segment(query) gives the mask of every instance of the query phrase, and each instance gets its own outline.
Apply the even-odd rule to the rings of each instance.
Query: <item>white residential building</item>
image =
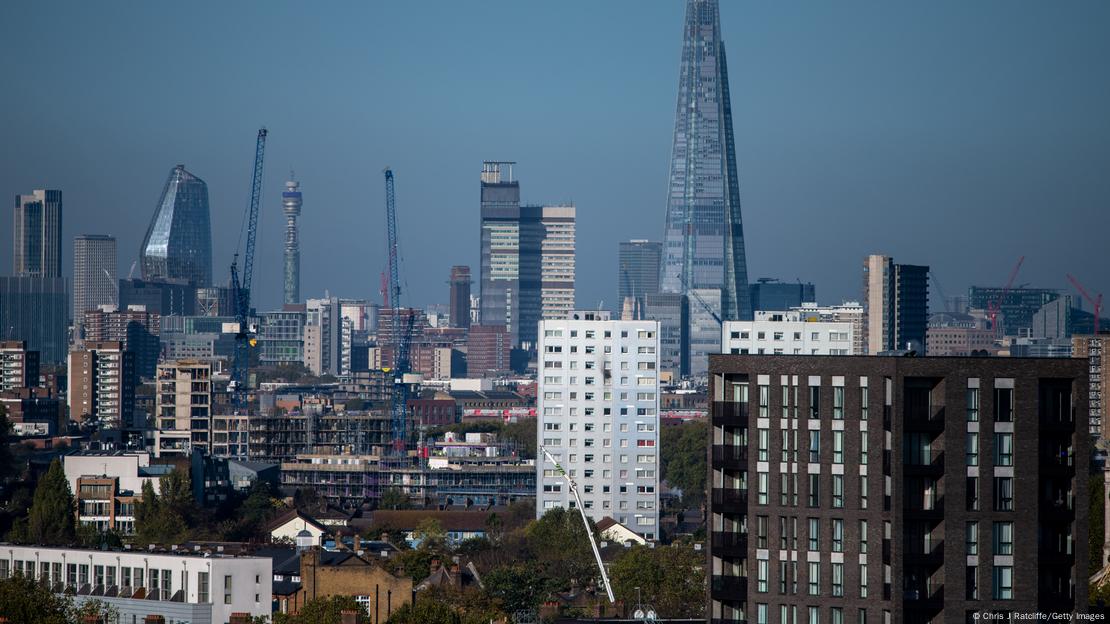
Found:
[[[850,303],[843,306],[827,307],[817,307],[814,303],[787,311],[755,311],[753,321],[725,321],[722,326],[723,353],[737,354],[798,355],[860,355],[858,339],[861,327],[862,311],[858,304]]]
[[[538,444],[548,450],[577,482],[586,512],[596,522],[608,516],[649,539],[658,539],[659,498],[658,421],[659,401],[658,376],[659,324],[655,321],[611,321],[608,312],[573,312],[567,320],[542,320],[539,327],[538,380]],[[537,462],[537,516],[554,507],[575,507],[574,497],[554,465],[541,456]]]
[[[142,622],[149,615],[162,615],[166,622],[188,622],[194,624],[227,623],[235,612],[269,617],[271,613],[273,571],[270,557],[224,556],[220,554],[184,551],[168,552],[137,550],[95,550],[0,544],[0,580],[18,574],[40,578],[57,593],[69,593],[78,604],[90,599],[100,600],[118,609],[120,622]]]

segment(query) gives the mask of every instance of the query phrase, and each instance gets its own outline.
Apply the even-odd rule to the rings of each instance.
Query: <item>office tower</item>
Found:
[[[284,304],[295,304],[300,302],[300,252],[297,220],[300,216],[302,205],[302,195],[297,181],[290,180],[285,183],[285,189],[282,194],[283,209],[286,219],[284,250]]]
[[[769,278],[761,278],[755,283],[750,286],[752,311],[782,311],[800,307],[805,303],[816,303],[815,286],[811,283],[788,283]]]
[[[660,326],[660,339],[659,362],[660,369],[676,378],[687,376],[690,372],[689,357],[689,336],[690,326],[688,297],[677,293],[645,294],[643,310],[643,318],[658,322]]]
[[[117,245],[114,237],[102,235],[80,235],[74,238],[73,300],[72,317],[75,323],[81,323],[85,311],[96,309],[103,305],[118,305]]]
[[[609,516],[648,539],[658,539],[659,494],[658,425],[659,393],[658,365],[659,325],[656,321],[615,321],[603,312],[573,312],[567,320],[544,320],[540,324],[537,401],[538,407],[537,441],[577,480],[585,511],[595,522]],[[575,499],[554,464],[541,458],[537,463],[537,517],[556,507],[570,507]]]
[[[512,339],[504,325],[472,325],[467,337],[467,377],[477,378],[486,377],[494,377],[511,372]]]
[[[1090,432],[1092,436],[1110,437],[1110,397],[1104,391],[1110,388],[1110,366],[1104,366],[1104,354],[1110,353],[1110,335],[1077,335],[1072,337],[1072,357],[1086,359],[1088,366],[1089,391],[1088,408]]]
[[[161,315],[150,312],[140,305],[133,305],[124,310],[117,310],[111,305],[85,311],[82,316],[86,340],[92,342],[121,342],[126,350],[134,353],[137,374],[142,378],[153,379],[161,350]]]
[[[68,389],[67,396],[70,419],[82,422],[94,417],[104,428],[111,429],[131,428],[140,424],[133,422],[134,407],[137,378],[134,353],[125,349],[123,343],[118,341],[102,342],[86,341],[83,348],[69,352],[68,369]]]
[[[207,186],[204,181],[185,170],[184,165],[177,165],[170,173],[141,247],[140,254],[142,278],[146,281],[184,280],[196,287],[208,287],[212,281],[211,229]]]
[[[968,307],[975,310],[988,310],[997,305],[998,311],[997,316],[1001,319],[1002,333],[1007,336],[1016,336],[1032,326],[1032,316],[1046,304],[1060,297],[1060,293],[1054,289],[1014,287],[1016,288],[971,286],[968,291]]]
[[[852,346],[857,344],[856,335],[861,329],[862,307],[857,304],[826,308],[795,309],[783,311],[755,311],[753,321],[727,321],[723,323],[723,352],[735,354],[806,355],[861,355]]]
[[[725,50],[720,31],[718,2],[714,0],[687,0],[680,74],[671,160],[661,287],[663,292],[688,293],[693,290],[714,290],[720,294],[698,293],[715,308],[714,313],[726,320],[751,319],[746,261]],[[705,370],[704,354],[716,351],[713,344],[702,344],[694,331],[691,336],[691,349],[695,354],[694,373]],[[692,322],[698,323],[701,317],[713,318],[697,301],[690,301]]]
[[[127,278],[119,280],[119,309],[125,309],[137,305],[142,306],[149,312],[159,314],[164,317],[171,316],[193,316],[197,313],[198,289],[189,282],[182,280],[172,280],[148,281]]]
[[[209,451],[212,409],[211,367],[209,363],[196,360],[182,360],[160,364],[157,373],[158,391],[156,395],[155,422],[155,454],[160,457],[167,456],[189,456],[193,448]]]
[[[541,272],[541,318],[545,320],[552,319],[564,319],[575,308],[576,246],[576,207],[572,204],[561,204],[557,205],[544,205],[540,210],[540,219],[542,230],[542,238],[540,242]]]
[[[39,352],[28,350],[25,341],[13,341],[0,341],[0,392],[23,388],[39,386]]]
[[[926,352],[926,335],[928,320],[928,266],[895,264],[891,257],[880,255],[871,255],[864,261],[864,321],[866,332],[866,353],[873,355],[886,351],[905,350],[914,350],[921,354]]]
[[[471,325],[470,309],[471,274],[469,266],[453,266],[450,273],[449,318],[450,326],[455,327],[469,329]]]
[[[65,362],[68,350],[69,298],[65,279],[54,277],[15,277],[5,276],[0,278],[0,340],[20,340],[26,342],[28,349],[39,352],[42,363],[59,364]]]
[[[658,294],[662,254],[662,243],[644,240],[633,240],[619,243],[618,294],[618,303],[623,306],[628,298],[634,299],[633,310],[642,310],[643,299],[647,294]]]
[[[479,323],[483,325],[503,325],[515,341],[519,328],[521,256],[520,183],[512,179],[512,162],[483,162],[481,177],[481,223],[480,242],[481,246],[480,307]],[[539,266],[528,266],[534,270],[532,277],[538,282]],[[502,178],[502,167],[508,170]]]
[[[304,305],[290,304],[280,310],[267,312],[261,315],[259,337],[260,363],[265,366],[300,364],[304,363],[304,329],[306,312]]]
[[[61,278],[61,238],[63,214],[62,205],[62,192],[58,190],[35,190],[29,195],[17,195],[14,213],[13,243],[13,270],[17,277]]]
[[[717,355],[710,357],[710,422],[712,441],[709,471],[710,619],[758,622],[810,622],[965,622],[983,614],[1087,611],[1088,575],[1088,481],[1087,362],[1067,359],[785,356]]]
[[[204,288],[197,288],[195,292],[195,313],[200,316],[219,317],[234,317],[236,313],[236,294],[230,286],[212,286]]]

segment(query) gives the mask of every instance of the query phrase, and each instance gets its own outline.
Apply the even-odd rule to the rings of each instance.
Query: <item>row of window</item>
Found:
[[[656,350],[654,345],[637,346],[635,353],[642,354],[655,354]],[[544,350],[545,353],[552,354],[564,352],[562,345],[558,345],[546,344]],[[597,350],[595,345],[584,345],[581,353],[590,354],[595,354]],[[578,345],[570,345],[567,351],[569,353],[579,353]],[[629,346],[625,345],[621,345],[620,350],[621,355],[630,353]],[[612,345],[603,345],[602,353],[612,353]]]
[[[849,332],[829,331],[828,334],[828,341],[833,342],[846,342],[850,340]],[[729,332],[731,339],[750,340],[752,331],[747,330]],[[781,331],[771,331],[772,340],[777,341],[781,341],[785,340],[785,332]],[[809,332],[810,336],[808,340],[817,342],[821,341],[821,332]],[[803,332],[796,331],[791,333],[793,341],[799,341],[803,339]],[[767,340],[767,331],[756,331],[756,340]]]
[[[799,506],[799,481],[797,473],[780,473],[780,506]],[[845,509],[845,475],[831,475],[831,507],[835,509]],[[807,506],[811,508],[817,508],[821,506],[820,474],[808,474]],[[757,472],[757,494],[756,505],[769,505],[770,494],[769,489],[770,475],[766,472]],[[858,509],[868,509],[869,505],[868,493],[869,484],[867,475],[859,475],[859,492]]]
[[[798,462],[798,429],[791,430],[781,429],[781,451],[780,462]],[[841,430],[832,431],[832,464],[845,464],[845,453],[844,446],[845,432]],[[821,430],[809,430],[808,435],[808,463],[819,463],[821,459]],[[760,428],[757,431],[757,453],[758,461],[769,461],[770,453],[770,429]],[[859,450],[857,459],[858,465],[867,465],[869,461],[869,444],[868,431],[859,431]]]
[[[797,550],[799,536],[798,517],[779,516],[779,550]],[[843,552],[846,537],[845,520],[838,518],[829,519],[830,552]],[[807,551],[821,551],[821,518],[807,518]],[[760,549],[768,549],[768,516],[756,516],[756,547]],[[868,520],[862,519],[858,521],[856,535],[859,553],[864,554],[868,553]]]
[[[543,335],[548,338],[559,338],[564,336],[564,330],[560,329],[546,329]],[[654,339],[656,332],[649,330],[637,330],[637,339]],[[582,332],[586,339],[592,339],[596,338],[597,334],[596,330],[587,329]],[[629,338],[630,330],[620,330],[620,338]],[[575,339],[579,334],[579,330],[571,329],[568,336]],[[612,330],[604,330],[601,335],[607,339],[612,337]]]
[[[656,446],[656,440],[643,438],[635,440],[635,446],[639,448],[647,448]],[[544,438],[544,446],[555,447],[562,447],[563,438]],[[587,438],[582,440],[585,448],[595,448],[596,439],[592,438]],[[601,448],[610,448],[612,444],[611,438],[603,438]],[[569,438],[567,448],[576,448],[578,440],[577,438]],[[619,448],[627,448],[629,445],[629,439],[619,439]],[[593,461],[593,455],[586,455],[586,461]]]
[[[779,624],[797,624],[804,622],[811,624],[820,624],[823,610],[820,606],[810,606],[802,607],[804,615],[799,617],[799,607],[795,605],[779,605]],[[771,607],[767,604],[757,603],[755,607],[755,624],[770,624],[769,615]],[[830,607],[827,609],[829,616],[828,620],[829,624],[845,624],[845,610],[841,607]],[[857,608],[855,623],[860,624],[869,624],[867,608]],[[882,624],[891,624],[891,612],[883,610]]]
[[[654,432],[656,427],[654,422],[650,423],[645,423],[637,422],[635,431],[640,432]],[[544,422],[544,431],[562,431],[562,422]],[[583,431],[589,432],[595,430],[595,423],[587,422],[583,424]],[[619,431],[624,432],[629,432],[629,423],[619,423]],[[602,423],[602,431],[607,432],[612,431],[612,423]],[[577,431],[577,423],[571,421],[568,425],[568,430],[572,432]],[[592,408],[585,408],[590,411],[586,415],[593,415]],[[592,446],[592,444],[587,444],[587,446]]]

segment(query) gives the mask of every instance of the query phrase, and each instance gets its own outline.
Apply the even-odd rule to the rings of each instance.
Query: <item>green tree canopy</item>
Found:
[[[275,616],[274,624],[281,624],[285,622],[292,624],[341,624],[342,612],[350,610],[357,611],[366,616],[366,611],[353,596],[345,595],[335,595],[308,600],[300,610],[299,614],[295,617],[290,617],[279,618]]]
[[[429,597],[418,596],[416,603],[406,603],[391,614],[386,624],[462,624],[462,619],[455,607],[443,601]]]
[[[36,487],[25,530],[25,540],[30,543],[55,546],[75,544],[76,538],[75,501],[62,467],[61,460],[55,459],[44,476],[39,481]]]
[[[635,605],[637,598],[636,588],[640,587],[640,596],[644,603],[650,604],[662,618],[704,618],[705,574],[705,555],[687,545],[676,545],[651,548],[644,546],[633,546],[610,566],[610,576],[616,597],[627,605]]]
[[[6,617],[9,622],[32,624],[68,624],[70,608],[68,601],[64,598],[51,592],[46,586],[37,582],[33,578],[15,575],[0,581],[0,616]]]
[[[500,601],[505,611],[511,613],[522,610],[535,609],[555,589],[549,579],[545,577],[542,567],[533,561],[525,561],[493,569],[483,576],[483,583],[490,596]]]
[[[680,425],[664,428],[661,433],[660,446],[660,458],[661,478],[674,487],[682,490],[685,503],[696,504],[704,500],[706,490],[707,464],[708,424],[704,421],[691,421]]]
[[[144,483],[142,491],[142,500],[136,503],[135,525],[137,542],[141,544],[165,544],[181,542],[188,538],[190,528],[199,517],[199,509],[193,497],[189,474],[182,469],[175,469],[160,479],[161,495],[156,494],[150,480]]]
[[[378,505],[378,509],[403,510],[412,508],[411,502],[408,496],[402,489],[395,487],[391,487],[384,490],[381,494]]]
[[[530,524],[525,530],[528,550],[543,567],[544,575],[552,580],[556,589],[566,588],[573,579],[584,585],[593,579],[599,578],[599,573],[580,514],[577,510],[556,507],[546,512],[540,519]],[[591,529],[596,535],[596,529],[591,521]]]

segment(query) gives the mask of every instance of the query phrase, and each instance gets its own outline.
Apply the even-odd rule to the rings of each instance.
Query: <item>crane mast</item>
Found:
[[[393,172],[388,167],[384,169],[386,196],[387,236],[388,258],[388,304],[392,304],[391,324],[393,355],[393,386],[391,396],[391,436],[394,456],[403,456],[406,451],[407,429],[407,403],[409,392],[404,375],[409,372],[409,351],[412,327],[414,319],[411,313],[406,323],[401,320],[403,310],[400,304],[399,262],[397,236],[397,223]]]
[[[266,128],[260,128],[257,136],[250,198],[246,218],[246,242],[241,283],[238,268],[238,253],[236,253],[231,266],[231,283],[237,327],[230,387],[233,405],[238,411],[246,407],[246,389],[252,333],[247,325],[250,311],[250,300],[263,170],[265,145],[268,132]]]

